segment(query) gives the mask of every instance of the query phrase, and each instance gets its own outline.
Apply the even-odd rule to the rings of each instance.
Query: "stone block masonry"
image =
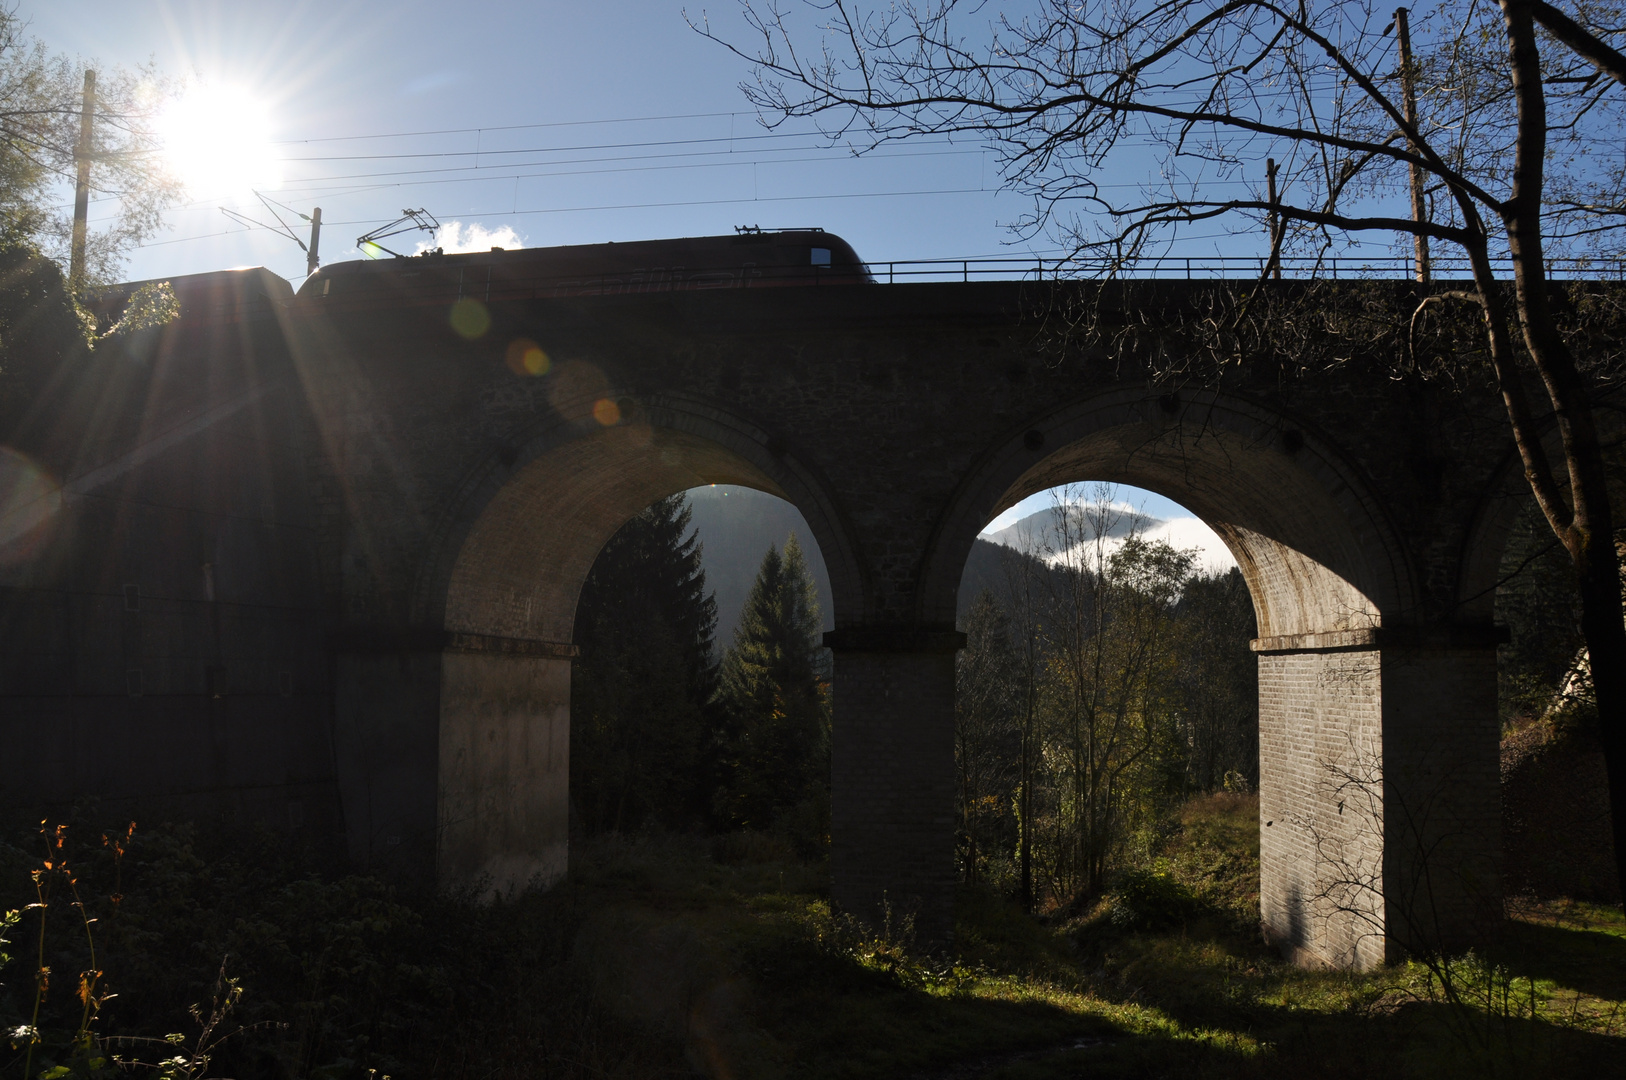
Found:
[[[907,917],[921,943],[943,942],[953,935],[952,898],[958,871],[954,860],[954,652],[858,651],[842,648],[836,651],[832,694],[837,704],[831,755],[832,841],[832,900],[838,908],[882,925],[889,917],[896,930]],[[901,633],[899,644],[907,644],[911,636]]]
[[[1141,326],[1145,355],[1173,355],[1184,316],[1209,310],[1211,282],[1140,282],[1111,287],[1013,282],[792,288],[503,300],[489,304],[489,331],[471,341],[452,330],[445,307],[414,302],[404,259],[378,271],[401,286],[330,307],[318,288],[298,297],[261,270],[176,279],[184,316],[159,334],[98,354],[53,387],[6,442],[59,484],[61,499],[35,532],[0,542],[0,801],[31,808],[84,795],[154,799],[202,815],[224,809],[328,837],[366,869],[506,892],[556,879],[567,864],[570,642],[580,584],[606,539],[654,499],[708,483],[748,485],[796,504],[829,569],[833,605],[832,894],[838,906],[871,919],[912,917],[922,940],[946,940],[953,920],[953,702],[956,590],[977,532],[1001,510],[1050,485],[1095,480],[1145,486],[1192,508],[1226,540],[1249,584],[1260,623],[1262,921],[1285,951],[1307,963],[1369,968],[1410,945],[1471,935],[1496,913],[1494,569],[1518,500],[1519,473],[1493,387],[1396,383],[1381,356],[1286,381],[1276,366],[1237,365],[1212,385],[1165,386],[1130,356],[1110,361],[1060,314],[1090,309],[1098,326]],[[520,343],[552,358],[542,376],[507,362]],[[244,302],[189,304],[188,295],[225,293]]]
[[[1261,921],[1266,938],[1303,963],[1363,971],[1401,958],[1410,950],[1451,950],[1482,941],[1500,916],[1500,815],[1494,648],[1422,648],[1400,642],[1387,647],[1262,653],[1259,658],[1260,718]]]

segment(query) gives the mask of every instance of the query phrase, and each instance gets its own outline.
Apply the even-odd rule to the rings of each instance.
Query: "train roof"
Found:
[[[826,249],[830,269],[867,274],[866,268],[850,244],[834,233],[811,229],[747,231],[731,235],[689,237],[567,245],[453,253],[425,252],[417,255],[343,261],[323,266],[300,286],[300,296],[322,291],[323,280],[369,274],[382,275],[431,267],[497,266],[520,271],[533,265],[540,274],[555,266],[562,273],[575,273],[590,269],[595,273],[624,273],[648,269],[738,266],[760,262],[769,252],[776,263],[812,249]]]

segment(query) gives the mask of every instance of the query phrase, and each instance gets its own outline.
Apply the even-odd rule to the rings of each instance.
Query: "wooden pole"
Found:
[[[95,101],[95,71],[87,70],[84,77],[80,136],[75,152],[77,169],[73,221],[70,251],[69,288],[75,296],[82,291],[85,268],[87,236],[90,162],[93,150],[93,132]]]
[[[1278,197],[1276,182],[1278,167],[1274,159],[1267,159],[1267,175],[1269,211],[1268,224],[1270,245],[1269,262],[1267,269],[1276,280],[1281,280],[1280,250],[1282,223],[1277,211]]]
[[[1395,11],[1395,22],[1399,44],[1401,65],[1400,74],[1402,86],[1404,117],[1413,131],[1418,130],[1418,120],[1415,83],[1415,68],[1413,63],[1409,33],[1408,9],[1401,7]],[[1414,162],[1409,165],[1412,220],[1420,224],[1427,220],[1423,189],[1424,183],[1423,170]],[[1415,238],[1415,279],[1422,284],[1430,281],[1428,238],[1419,233]],[[1415,154],[1419,150],[1416,141],[1408,137],[1408,149]]]
[[[313,209],[311,217],[311,229],[310,240],[307,250],[307,276],[314,273],[320,267],[319,249],[322,215],[320,207]]]

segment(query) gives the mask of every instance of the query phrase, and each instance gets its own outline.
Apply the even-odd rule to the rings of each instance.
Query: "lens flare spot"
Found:
[[[594,403],[593,410],[594,419],[601,425],[607,427],[616,425],[621,420],[621,409],[615,401],[607,398],[601,398]]]
[[[13,564],[24,561],[33,555],[61,506],[61,488],[50,475],[24,455],[8,448],[0,447],[0,563]]]
[[[506,360],[508,367],[518,376],[540,376],[546,374],[551,366],[551,361],[545,352],[533,341],[521,337],[510,343],[506,351]]]
[[[467,340],[474,340],[480,338],[489,330],[491,322],[490,315],[485,305],[476,300],[465,298],[455,302],[450,309],[449,320],[454,331]]]
[[[590,362],[579,359],[564,359],[554,365],[546,384],[549,404],[560,416],[572,421],[587,421],[593,414],[593,404],[602,398],[607,398],[610,390],[609,383],[602,371]]]

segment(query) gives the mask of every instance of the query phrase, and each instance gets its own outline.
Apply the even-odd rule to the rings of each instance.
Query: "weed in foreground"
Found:
[[[1626,1057],[1621,1012],[1626,926],[1616,913],[1567,905],[1520,909],[1498,948],[1452,962],[1458,1002],[1444,1000],[1423,964],[1363,975],[1306,971],[1280,963],[1238,913],[1256,857],[1246,843],[1245,805],[1192,810],[1111,896],[1069,920],[1037,921],[991,888],[963,889],[953,954],[922,951],[901,914],[871,928],[830,909],[822,867],[767,841],[660,835],[608,838],[573,847],[570,879],[551,891],[488,907],[393,888],[371,879],[328,875],[252,837],[216,841],[182,829],[146,829],[131,840],[117,906],[108,892],[82,894],[96,934],[96,964],[79,924],[53,916],[43,956],[59,972],[104,969],[94,1027],[105,1047],[178,1067],[206,1057],[208,1073],[248,1078],[484,1077],[1002,1077],[1196,1075],[1224,1078],[1496,1075],[1461,1051],[1449,1010],[1502,1025],[1515,1037],[1503,1067],[1543,1076],[1607,1076]],[[110,1040],[204,1026],[214,1007],[189,1024],[185,1003],[208,999],[232,1001],[215,1030],[251,1029],[200,1055],[190,1048]],[[85,1004],[54,987],[40,1008],[41,1028],[72,1040]],[[111,850],[90,843],[71,856],[81,884],[114,881],[120,862]],[[32,879],[1,849],[0,888]],[[13,921],[7,935],[38,953],[33,921]],[[0,1002],[26,1023],[32,986]],[[1147,909],[1172,898],[1155,918],[1113,918],[1118,908]]]

